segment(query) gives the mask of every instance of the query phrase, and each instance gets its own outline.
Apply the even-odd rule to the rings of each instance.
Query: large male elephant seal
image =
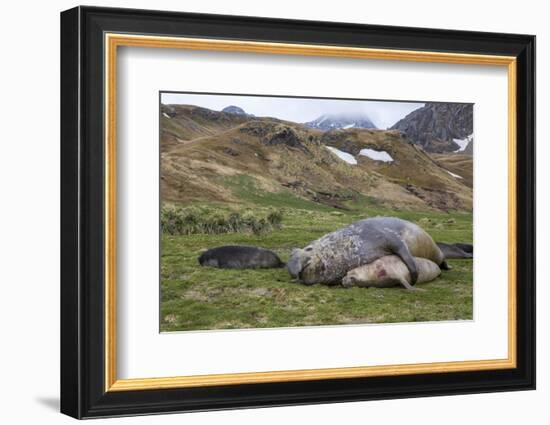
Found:
[[[339,283],[348,271],[372,262],[381,257],[394,254],[400,257],[409,269],[411,277],[411,283],[415,285],[418,275],[412,256],[430,259],[443,268],[447,268],[443,254],[429,235],[417,225],[408,221],[392,217],[376,217],[359,221],[326,235],[315,241],[303,249],[297,249],[292,252],[287,268],[290,274],[306,285],[317,283],[332,284]]]
[[[244,269],[263,268],[279,268],[285,265],[275,253],[266,249],[250,246],[223,246],[214,248],[208,250],[201,255],[198,260],[201,266],[206,266],[222,268]]]
[[[368,264],[349,271],[341,282],[344,287],[354,287],[352,286],[385,288],[399,285],[403,285],[406,289],[411,290],[418,289],[410,285],[410,273],[403,261],[397,256],[391,255],[382,257]],[[437,278],[441,273],[439,266],[432,261],[424,258],[414,257],[414,261],[418,274],[417,283],[422,283],[431,281]]]
[[[446,258],[451,259],[473,259],[473,246],[469,244],[458,243],[452,244],[445,243],[441,242],[436,242],[437,245],[441,250]]]

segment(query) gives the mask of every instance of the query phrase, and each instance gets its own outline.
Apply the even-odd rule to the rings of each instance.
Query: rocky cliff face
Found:
[[[464,150],[463,153],[467,155],[473,155],[473,139],[467,146]]]
[[[454,142],[454,139],[464,139],[473,133],[473,104],[445,103],[426,103],[424,107],[418,109],[412,112],[392,126],[391,129],[402,131],[414,143],[422,146],[426,151],[437,153],[453,152],[460,148],[458,144]]]

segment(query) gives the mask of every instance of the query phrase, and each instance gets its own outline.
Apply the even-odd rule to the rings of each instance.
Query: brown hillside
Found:
[[[462,177],[464,182],[468,187],[473,188],[473,156],[466,154],[434,154],[433,157],[436,162],[444,168]]]
[[[388,206],[411,209],[470,210],[472,206],[471,188],[450,175],[421,149],[411,144],[398,131],[362,130],[353,129],[324,132],[301,125],[269,118],[258,118],[214,111],[187,105],[169,106],[163,105],[161,111],[161,186],[162,200],[181,203],[204,201],[245,202],[243,195],[233,183],[240,178],[251,180],[260,196],[279,193],[339,208],[346,208],[349,201],[367,197]],[[387,151],[394,159],[390,164],[359,156],[359,151],[365,148]],[[354,155],[359,164],[350,165],[328,150],[328,145]]]

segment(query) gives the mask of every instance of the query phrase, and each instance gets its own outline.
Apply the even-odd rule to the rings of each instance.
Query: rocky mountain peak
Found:
[[[391,129],[402,131],[412,143],[420,145],[427,151],[437,153],[452,152],[461,148],[453,139],[464,139],[473,134],[473,104],[446,103],[426,103],[424,106],[412,112],[392,126]]]
[[[360,128],[373,129],[377,128],[367,115],[363,113],[340,113],[336,114],[324,114],[312,121],[304,123],[304,125],[310,128],[316,128],[325,131],[337,129]]]
[[[237,106],[233,105],[230,105],[222,109],[222,112],[234,114],[239,115],[247,116],[248,114],[241,108]]]

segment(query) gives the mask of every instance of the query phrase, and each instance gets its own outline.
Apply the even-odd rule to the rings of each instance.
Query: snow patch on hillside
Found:
[[[456,153],[464,151],[467,147],[469,143],[473,141],[473,134],[472,134],[463,139],[453,139],[454,142],[458,145],[459,145],[459,149],[455,150],[454,153]]]
[[[357,165],[357,161],[354,156],[346,152],[340,150],[336,148],[330,146],[326,146],[327,149],[338,157],[342,160],[351,165]]]
[[[372,149],[362,149],[359,153],[359,155],[365,156],[373,160],[377,161],[388,162],[392,162],[394,161],[390,154],[386,151],[379,151]]]
[[[454,177],[458,179],[462,179],[464,178],[447,170],[445,170],[447,173]]]

